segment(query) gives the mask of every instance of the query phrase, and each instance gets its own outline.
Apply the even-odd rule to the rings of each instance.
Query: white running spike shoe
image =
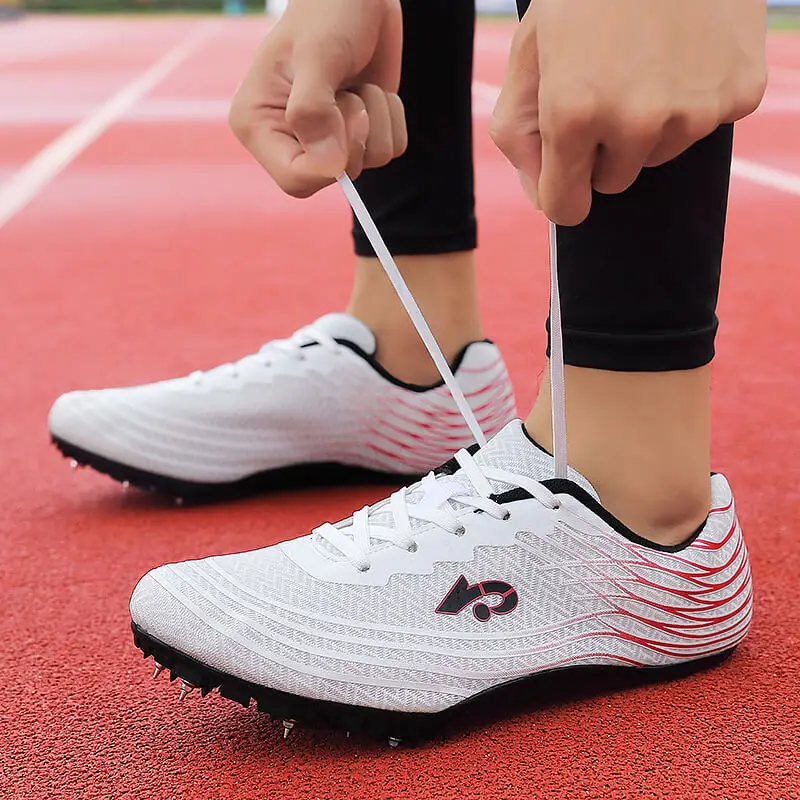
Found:
[[[446,387],[440,383],[428,387],[412,386],[394,379],[374,360],[375,336],[362,322],[344,314],[329,314],[285,340],[271,341],[257,353],[234,363],[179,379],[127,388],[71,392],[58,398],[49,415],[51,438],[65,456],[129,484],[182,497],[218,497],[298,482],[337,481],[375,474],[389,478],[420,476],[475,441]],[[486,436],[491,437],[516,415],[513,389],[498,347],[487,341],[467,345],[454,366],[455,375]]]
[[[604,510],[588,480],[571,470],[568,479],[552,479],[553,459],[534,444],[516,419],[481,450],[463,451],[436,473],[335,525],[323,525],[307,536],[253,552],[167,565],[145,575],[130,600],[135,640],[141,650],[203,693],[219,686],[221,694],[288,721],[367,731],[396,741],[430,734],[432,726],[472,699],[521,679],[558,675],[580,684],[591,669],[615,669],[627,676],[670,677],[722,660],[744,639],[751,621],[752,593],[748,557],[728,484],[720,474],[711,477],[712,506],[705,524],[682,545],[667,548],[642,539]]]

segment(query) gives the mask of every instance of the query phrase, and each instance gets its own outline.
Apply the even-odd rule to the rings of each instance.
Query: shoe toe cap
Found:
[[[241,611],[230,599],[210,589],[206,561],[193,561],[166,565],[148,572],[139,582],[133,592],[130,603],[131,618],[136,627],[147,636],[185,656],[192,658],[217,671],[250,681],[267,682],[271,670],[269,645],[253,630],[253,623],[243,621]]]
[[[48,425],[51,436],[72,445],[103,455],[113,444],[114,436],[118,433],[121,421],[114,409],[113,398],[109,394],[116,390],[91,390],[70,392],[60,396],[51,407],[48,417]]]
[[[167,565],[150,571],[142,577],[133,591],[130,602],[130,610],[132,621],[141,631],[163,643],[191,656],[189,650],[192,643],[197,641],[199,631],[205,628],[184,597],[176,596],[173,571],[182,565]]]
[[[61,438],[68,438],[80,425],[80,420],[88,405],[88,396],[92,393],[83,391],[75,391],[61,395],[51,407],[48,417],[48,426],[52,435]]]

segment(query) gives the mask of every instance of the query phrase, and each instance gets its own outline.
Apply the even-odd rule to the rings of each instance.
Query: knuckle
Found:
[[[686,147],[710,134],[718,126],[722,115],[719,99],[713,96],[702,96],[686,100],[673,109],[665,125],[665,137],[666,141],[687,140]]]
[[[719,106],[715,107],[696,111],[684,114],[681,119],[683,129],[686,133],[689,140],[689,145],[702,139],[709,135],[717,128],[720,123],[720,113]]]
[[[519,144],[524,140],[526,135],[523,126],[516,121],[503,115],[496,115],[491,118],[489,129],[489,133],[490,137],[497,147],[505,154],[509,156],[516,150]]]
[[[562,96],[552,102],[543,104],[542,113],[542,128],[557,133],[567,134],[572,133],[582,133],[594,126],[600,111],[598,104],[594,98],[588,95],[580,96],[576,94],[570,97]]]
[[[665,108],[658,106],[642,106],[632,109],[622,117],[619,124],[621,131],[625,137],[636,141],[646,142],[656,140],[668,121],[670,114]]]
[[[228,124],[238,140],[244,144],[249,135],[251,125],[249,115],[243,103],[236,96],[231,104],[228,113]]]
[[[320,106],[319,102],[306,95],[306,96],[290,99],[285,110],[285,118],[287,123],[293,128],[300,124],[307,123],[316,120],[324,115],[324,111]]]
[[[759,106],[763,98],[766,91],[768,78],[766,70],[760,70],[747,76],[747,78],[740,81],[736,94],[736,111],[742,116],[746,116],[754,112]]]
[[[500,118],[498,115],[493,115],[490,120],[488,131],[490,137],[495,144],[501,149],[507,140],[508,134],[507,124],[505,120]]]

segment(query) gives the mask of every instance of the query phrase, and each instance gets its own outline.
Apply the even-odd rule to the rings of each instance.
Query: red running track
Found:
[[[734,182],[714,389],[715,464],[733,479],[752,555],[758,600],[752,636],[727,665],[676,684],[624,691],[536,710],[493,724],[478,724],[441,742],[410,751],[303,729],[284,743],[275,722],[215,697],[176,704],[176,687],[150,681],[150,671],[130,642],[127,605],[131,587],[148,568],[167,561],[257,547],[288,538],[377,498],[383,490],[363,487],[288,493],[213,508],[175,508],[86,472],[72,473],[48,443],[45,413],[63,390],[155,380],[235,358],[345,302],[350,272],[347,208],[335,190],[303,203],[282,197],[225,130],[225,106],[264,27],[263,20],[42,18],[0,27],[0,189],[25,162],[201,26],[210,25],[209,38],[0,229],[0,450],[3,470],[0,485],[0,640],[4,645],[0,665],[0,798],[45,798],[359,798],[800,798],[800,537],[800,377],[800,266],[800,38],[781,33],[769,43],[775,78],[763,111],[739,127],[738,157],[782,172]],[[484,134],[493,85],[501,79],[511,26],[486,22],[478,37],[476,106],[478,195],[482,222],[481,279],[488,330],[505,351],[523,408],[530,403],[543,362],[542,321],[546,312],[546,228],[526,205],[513,175]]]

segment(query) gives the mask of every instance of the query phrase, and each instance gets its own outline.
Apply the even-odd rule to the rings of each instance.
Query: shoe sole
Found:
[[[599,694],[678,679],[719,665],[734,653],[736,646],[700,659],[666,667],[582,666],[560,668],[517,679],[491,688],[441,712],[434,713],[389,711],[303,697],[249,682],[211,668],[154,638],[132,623],[134,642],[146,658],[152,656],[159,668],[169,671],[170,681],[182,680],[205,696],[217,688],[221,696],[247,707],[254,701],[259,710],[284,723],[284,738],[297,725],[357,733],[388,741],[390,745],[419,743],[444,734],[453,721],[482,726],[495,723],[524,712],[595,696]]]
[[[74,466],[87,466],[127,486],[132,486],[145,491],[161,494],[180,501],[201,502],[234,499],[265,492],[286,489],[361,484],[398,485],[419,480],[422,475],[407,475],[377,471],[330,462],[294,465],[260,472],[233,482],[221,483],[209,483],[188,481],[142,470],[107,458],[78,447],[56,436],[51,436],[52,442],[64,457],[72,460]]]

